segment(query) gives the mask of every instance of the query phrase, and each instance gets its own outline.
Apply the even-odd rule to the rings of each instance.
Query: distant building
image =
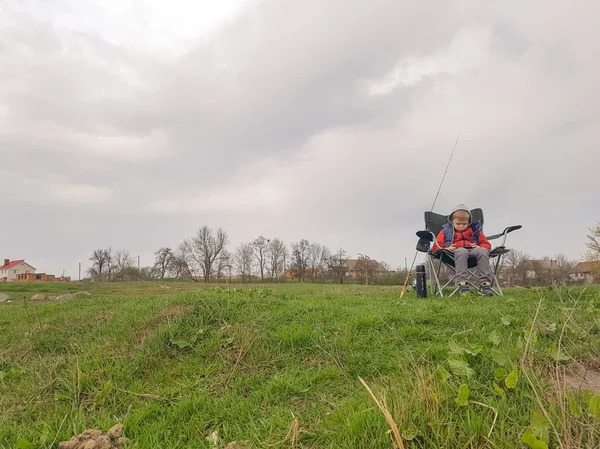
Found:
[[[573,280],[582,282],[586,283],[590,283],[594,282],[598,278],[600,278],[600,262],[579,262],[569,274],[570,278]]]
[[[344,267],[346,276],[354,278],[364,276],[367,271],[369,276],[380,276],[390,274],[390,271],[385,268],[381,263],[376,260],[372,259],[363,260],[359,259],[349,259],[345,262]]]
[[[34,281],[45,282],[68,282],[72,279],[69,277],[57,277],[54,275],[43,273],[36,273],[36,268],[25,262],[25,259],[11,261],[10,259],[4,259],[4,263],[0,268],[0,282],[30,282]]]
[[[18,274],[16,280],[18,282],[31,282],[35,281],[44,282],[70,282],[72,278],[68,277],[61,277],[63,276],[57,278],[55,275],[43,273],[26,273],[24,274]]]
[[[13,282],[17,280],[17,276],[23,274],[35,274],[36,268],[26,263],[24,259],[11,261],[10,259],[4,259],[4,264],[0,268],[0,282]]]

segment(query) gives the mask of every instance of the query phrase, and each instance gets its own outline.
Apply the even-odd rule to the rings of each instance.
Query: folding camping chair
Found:
[[[434,295],[444,296],[443,289],[455,281],[456,271],[453,251],[443,249],[435,252],[431,252],[431,244],[436,238],[444,224],[448,222],[447,216],[442,215],[432,212],[425,212],[425,231],[416,232],[419,239],[417,246],[418,251],[426,253],[426,260],[431,276],[431,288]],[[486,236],[489,241],[503,237],[502,243],[491,250],[489,256],[493,274],[492,289],[496,295],[502,296],[503,293],[497,278],[497,272],[501,262],[502,256],[511,251],[504,246],[509,233],[522,228],[521,224],[507,227],[502,233]],[[477,277],[477,259],[471,255],[468,260],[468,283],[475,286],[470,280]],[[472,222],[479,222],[483,230],[484,216],[481,208],[471,209]],[[440,278],[440,272],[443,265],[447,267],[454,273],[448,281],[442,285]],[[453,296],[458,290],[457,286],[449,296]],[[437,268],[435,262],[437,259]]]

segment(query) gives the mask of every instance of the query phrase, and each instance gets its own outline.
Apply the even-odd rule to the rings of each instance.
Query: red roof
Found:
[[[0,270],[9,269],[16,265],[20,264],[20,263],[24,262],[24,258],[23,260],[19,260],[11,261],[9,263],[2,266],[0,266]]]

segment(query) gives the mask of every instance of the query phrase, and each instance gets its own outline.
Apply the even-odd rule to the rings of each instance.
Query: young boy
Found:
[[[456,280],[461,296],[469,293],[468,276],[468,260],[471,255],[477,257],[478,279],[480,283],[480,290],[483,295],[492,296],[493,292],[491,287],[492,275],[489,259],[489,253],[491,249],[491,245],[481,229],[480,222],[472,223],[472,218],[469,210],[464,204],[457,205],[448,217],[448,223],[444,224],[433,245],[432,251],[438,251],[444,249],[454,252],[454,256],[456,272]]]

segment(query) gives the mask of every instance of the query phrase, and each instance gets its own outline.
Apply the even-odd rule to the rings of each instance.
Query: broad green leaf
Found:
[[[411,423],[407,428],[402,431],[401,435],[404,440],[411,441],[416,438],[419,434],[420,433],[418,429],[415,425]]]
[[[449,341],[448,345],[450,352],[451,353],[457,355],[461,355],[465,353],[465,349],[462,347],[457,343],[451,340],[452,341]]]
[[[443,367],[440,366],[437,371],[436,374],[437,379],[441,382],[445,384],[447,383],[451,376],[449,372]]]
[[[558,347],[553,347],[549,352],[552,358],[556,361],[567,361],[571,359],[569,355],[564,352],[564,350],[558,351]]]
[[[468,363],[462,360],[454,359],[449,359],[448,362],[450,368],[453,373],[459,376],[462,376],[470,378],[474,375],[474,371],[469,367]]]
[[[505,316],[501,318],[501,323],[505,326],[510,326],[513,320],[513,318],[509,316]]]
[[[465,348],[465,352],[469,354],[474,356],[478,354],[483,350],[483,346],[481,345],[475,345],[471,344],[470,347],[471,348]]]
[[[0,371],[0,381],[4,380],[7,376],[7,373],[4,371]]]
[[[497,331],[494,330],[489,336],[488,338],[488,342],[492,343],[495,346],[499,346],[501,342],[501,339]]]
[[[462,384],[459,388],[457,397],[454,401],[460,406],[467,406],[469,398],[470,392],[469,388],[466,384]]]
[[[16,446],[17,449],[35,449],[35,446],[27,440],[23,439],[19,439]]]
[[[494,391],[496,395],[500,397],[504,397],[505,395],[505,391],[494,382],[493,383]]]
[[[576,402],[574,398],[570,396],[569,399],[569,406],[570,414],[574,417],[578,419],[581,417],[582,413],[582,409],[580,405]]]
[[[529,427],[534,435],[539,439],[547,443],[549,442],[549,430],[550,426],[548,421],[545,417],[539,410],[535,410],[532,415],[531,422]]]
[[[535,330],[531,331],[531,327],[529,327],[523,331],[523,339],[526,341],[530,340],[529,341],[530,346],[532,347],[536,345],[538,338],[538,334],[537,330]]]
[[[501,381],[506,378],[507,374],[508,374],[504,368],[496,368],[494,372],[494,376],[497,381]]]
[[[192,342],[188,339],[182,338],[176,339],[171,337],[170,342],[170,343],[179,347],[179,349],[183,349],[187,347],[191,347],[192,346]]]
[[[528,427],[525,432],[521,437],[521,441],[527,445],[532,449],[548,449],[547,444],[543,441],[539,440],[531,431]]]
[[[503,367],[507,367],[511,365],[512,365],[512,363],[509,357],[504,353],[499,350],[495,349],[489,349],[489,354],[491,359],[498,365]]]
[[[588,403],[589,407],[588,415],[592,417],[594,417],[600,420],[600,394],[596,394],[590,398]]]
[[[507,376],[505,379],[505,386],[510,389],[514,389],[518,381],[518,368],[514,367],[512,371]]]

